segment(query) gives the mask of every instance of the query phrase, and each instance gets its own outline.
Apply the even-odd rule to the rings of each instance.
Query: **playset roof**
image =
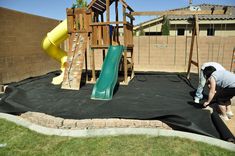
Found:
[[[88,6],[88,9],[91,9],[95,12],[102,13],[106,11],[106,0],[92,0]],[[131,11],[133,11],[133,9],[123,0],[119,0],[122,4],[123,6],[127,8]],[[115,2],[115,0],[110,0],[109,4],[112,5],[113,2]]]

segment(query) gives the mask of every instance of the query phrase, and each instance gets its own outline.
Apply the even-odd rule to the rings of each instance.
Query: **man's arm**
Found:
[[[208,100],[205,102],[203,106],[206,107],[208,105],[209,105],[213,98],[216,92],[216,82],[214,78],[215,77],[210,77],[209,80],[210,90],[209,91]]]

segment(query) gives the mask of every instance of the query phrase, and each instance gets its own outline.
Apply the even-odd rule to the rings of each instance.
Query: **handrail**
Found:
[[[121,24],[126,25],[133,26],[131,23],[127,22],[94,22],[96,23],[91,23],[90,26],[100,26],[104,25],[117,24]]]
[[[127,24],[127,22],[94,22],[96,23],[91,23],[90,26],[94,26],[103,25],[118,24]]]

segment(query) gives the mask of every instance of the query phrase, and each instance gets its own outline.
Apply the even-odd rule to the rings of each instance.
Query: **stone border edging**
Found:
[[[61,129],[49,128],[34,124],[19,117],[12,115],[4,113],[0,113],[0,118],[13,122],[18,125],[22,126],[36,132],[46,135],[56,135],[60,136],[79,137],[95,137],[108,136],[129,135],[140,135],[161,136],[174,136],[182,138],[186,138],[191,140],[203,142],[212,145],[218,146],[225,149],[232,151],[235,151],[235,144],[221,140],[201,135],[173,130],[169,130],[154,128],[109,128],[97,129],[75,130],[71,130]]]
[[[91,119],[66,119],[59,117],[57,117],[43,113],[39,112],[27,112],[22,114],[21,113],[20,117],[30,122],[44,127],[60,129],[73,129],[71,130],[78,129],[80,130],[85,129],[92,129],[113,128],[159,128],[168,129],[172,130],[172,128],[166,124],[159,120],[147,120],[131,119],[111,118],[107,118],[95,119],[97,118]]]

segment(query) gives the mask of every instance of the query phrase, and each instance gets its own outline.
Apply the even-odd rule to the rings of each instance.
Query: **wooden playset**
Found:
[[[122,69],[124,77],[122,84],[128,84],[130,80],[134,77],[134,72],[133,65],[134,67],[133,56],[133,22],[134,18],[131,14],[133,11],[130,6],[127,5],[124,0],[93,0],[88,6],[87,8],[71,8],[67,9],[67,22],[69,38],[69,48],[63,82],[62,84],[62,88],[69,89],[74,89],[78,90],[80,88],[80,84],[83,67],[84,65],[83,60],[85,60],[86,81],[94,82],[96,81],[95,64],[95,55],[94,57],[95,50],[101,49],[103,53],[103,58],[105,58],[105,52],[109,47],[111,45],[120,45],[119,34],[120,29],[123,29],[124,34],[123,43],[124,48],[122,61],[121,63],[123,68]],[[87,62],[88,52],[91,56],[91,68],[92,74],[91,79],[88,78],[87,67],[88,66]],[[115,2],[115,15],[116,21],[110,21],[110,6]],[[119,20],[118,4],[121,3],[123,11],[122,13],[123,17],[123,21]],[[104,12],[106,12],[106,22],[104,19]]]

